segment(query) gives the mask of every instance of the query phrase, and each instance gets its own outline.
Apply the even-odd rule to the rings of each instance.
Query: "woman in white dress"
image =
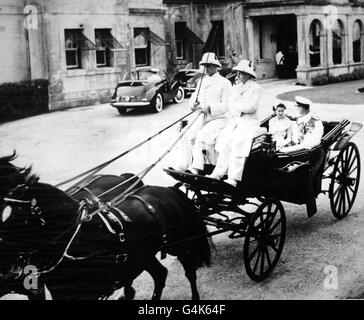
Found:
[[[269,121],[269,131],[273,136],[273,141],[275,141],[277,150],[279,150],[284,147],[288,146],[292,141],[293,123],[286,115],[286,106],[283,104],[279,104],[275,109],[276,117]]]

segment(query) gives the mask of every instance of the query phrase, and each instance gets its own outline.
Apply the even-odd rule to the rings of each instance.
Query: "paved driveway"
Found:
[[[339,298],[356,294],[364,283],[364,217],[363,213],[364,199],[363,189],[361,183],[357,200],[349,217],[343,221],[337,222],[330,213],[329,202],[325,196],[320,196],[318,202],[319,213],[309,220],[306,216],[304,207],[284,203],[287,215],[287,238],[281,261],[272,276],[264,282],[257,284],[250,280],[244,270],[242,256],[243,240],[228,240],[225,234],[214,238],[213,267],[199,270],[198,282],[202,299],[284,299]],[[33,165],[33,171],[40,176],[42,181],[55,184],[108,160],[177,119],[188,112],[188,104],[186,99],[182,104],[169,104],[161,114],[147,113],[143,111],[134,111],[125,116],[120,116],[116,110],[107,105],[101,105],[56,112],[0,125],[0,155],[10,154],[14,148],[19,154],[16,163],[22,166]],[[177,134],[176,129],[172,129],[149,144],[120,160],[102,172],[116,174],[127,172],[137,173],[156,160],[173,141]],[[163,263],[169,268],[169,275],[163,299],[189,299],[190,291],[181,266],[176,259],[168,257]],[[339,120],[343,118],[364,123],[364,105],[346,106],[321,104],[314,107],[323,120]],[[275,98],[280,93],[298,89],[288,81],[279,81],[264,82],[264,97],[262,105],[262,116],[270,114],[272,106],[279,101]],[[176,183],[161,170],[173,162],[170,155],[144,179],[147,184],[167,186]],[[331,264],[339,269],[339,290],[326,290],[323,285],[326,275],[323,270]],[[152,292],[152,281],[148,275],[143,274],[134,284],[137,291],[137,299],[148,299]],[[354,139],[364,155],[363,130]]]

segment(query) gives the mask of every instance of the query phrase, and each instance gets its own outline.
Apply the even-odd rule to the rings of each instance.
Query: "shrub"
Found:
[[[326,76],[319,76],[313,79],[312,80],[312,84],[315,85],[323,85],[328,84],[328,77]]]
[[[38,79],[40,80],[25,81],[17,83],[5,83],[0,85],[0,122],[8,121],[48,112],[48,90],[49,84],[48,80]]]
[[[364,68],[360,68],[362,69],[355,69],[352,73],[342,74],[338,76],[331,76],[333,75],[325,76],[319,76],[312,79],[312,85],[323,85],[332,83],[336,83],[349,81],[358,80],[364,79]]]

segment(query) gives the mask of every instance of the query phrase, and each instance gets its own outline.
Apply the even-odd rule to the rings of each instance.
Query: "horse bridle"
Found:
[[[34,197],[32,200],[23,200],[17,199],[11,196],[15,193],[15,192],[22,188],[26,189],[25,190],[29,189],[29,185],[25,183],[26,184],[20,184],[13,188],[8,192],[8,196],[3,198],[4,206],[5,207],[10,204],[15,204],[19,206],[26,205],[30,205],[30,213],[32,216],[37,215],[39,216],[42,215],[42,211],[40,209],[37,205],[37,201]],[[44,219],[41,219],[41,220],[42,225],[46,224],[45,223]]]

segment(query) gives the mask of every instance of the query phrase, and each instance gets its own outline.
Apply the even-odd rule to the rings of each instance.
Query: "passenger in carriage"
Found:
[[[291,120],[287,117],[286,112],[286,106],[283,104],[278,104],[274,109],[277,116],[269,121],[269,131],[273,136],[273,141],[275,141],[277,150],[278,150],[291,144],[292,142],[292,128],[293,124]]]
[[[318,116],[311,112],[311,108],[312,102],[308,99],[298,96],[295,98],[296,102],[296,106],[298,109],[298,115],[296,119],[296,122],[293,127],[293,146],[286,147],[279,150],[282,152],[288,152],[297,150],[302,149],[311,149],[314,147],[319,145],[323,136],[324,128],[322,123]]]
[[[226,125],[227,121],[228,103],[232,86],[230,81],[220,75],[218,69],[222,66],[214,52],[208,52],[203,55],[202,59],[199,63],[201,67],[205,68],[206,77],[202,79],[201,89],[194,92],[190,99],[190,106],[192,110],[200,109],[203,114],[203,118],[201,115],[201,121],[196,123],[186,135],[186,140],[183,144],[184,155],[182,155],[176,170],[183,170],[189,169],[193,174],[198,174],[200,170],[204,169],[205,156],[204,155],[205,146],[214,146],[217,138],[221,131]],[[190,162],[191,154],[192,148],[192,159]],[[196,86],[199,88],[200,84]]]
[[[209,177],[215,179],[222,179],[227,173],[228,177],[226,183],[236,186],[238,181],[241,181],[245,165],[246,160],[250,153],[252,142],[254,137],[259,130],[258,111],[262,93],[262,87],[254,81],[256,75],[252,61],[241,60],[237,66],[232,69],[237,71],[238,83],[233,87],[229,105],[229,111],[231,116],[229,122],[218,138],[215,149],[219,153],[216,166],[213,172]]]

